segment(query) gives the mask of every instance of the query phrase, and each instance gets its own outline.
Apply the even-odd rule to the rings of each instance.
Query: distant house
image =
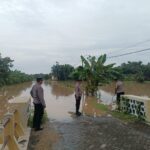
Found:
[[[53,81],[57,81],[58,80],[57,77],[56,77],[52,75],[52,79]]]

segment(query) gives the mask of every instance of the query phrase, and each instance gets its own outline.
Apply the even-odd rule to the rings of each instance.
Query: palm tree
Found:
[[[105,65],[106,59],[106,54],[105,54],[103,55],[102,55],[97,58],[94,56],[89,56],[86,58],[82,56],[81,57],[83,70],[82,73],[82,77],[83,79],[83,76],[86,81],[86,88],[85,86],[86,93],[87,95],[91,94],[93,96],[98,89],[98,86],[104,84],[104,83],[108,83],[113,76],[114,70],[113,66],[115,65],[113,64]]]

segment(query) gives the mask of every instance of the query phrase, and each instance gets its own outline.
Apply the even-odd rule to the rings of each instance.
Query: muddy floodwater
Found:
[[[66,82],[48,81],[43,84],[46,105],[47,105],[46,109],[48,116],[49,120],[44,125],[44,130],[36,132],[32,129],[29,142],[28,149],[29,150],[86,150],[136,150],[150,150],[150,141],[149,143],[150,135],[150,128],[145,125],[136,123],[132,125],[124,124],[120,120],[115,118],[109,114],[104,114],[109,112],[104,111],[97,108],[97,103],[103,103],[107,104],[111,106],[112,100],[114,93],[114,89],[115,85],[114,83],[101,87],[100,88],[100,92],[101,98],[97,99],[92,97],[83,97],[80,110],[83,115],[77,118],[74,113],[75,111],[74,82]],[[13,97],[22,98],[30,98],[30,92],[32,85],[33,87],[34,82],[29,82],[0,88],[0,119],[2,119],[5,113],[14,109],[11,103],[9,103]],[[150,97],[150,83],[141,84],[133,82],[125,82],[125,90],[126,94],[131,94]],[[22,107],[19,104],[20,111]]]
[[[73,86],[67,86],[62,83],[64,82],[50,81],[52,82],[48,81],[42,85],[44,89],[44,93],[47,107],[46,109],[48,116],[51,120],[52,121],[61,121],[65,122],[72,121],[74,118],[75,104],[74,91],[74,87],[73,89],[74,84],[72,81],[71,85]],[[34,83],[35,82],[28,82],[30,83],[16,84],[18,85],[6,86],[0,89],[0,119],[10,108],[11,110],[11,105],[9,104],[9,100],[13,97],[24,97],[29,98],[30,96],[30,92],[31,88]],[[144,83],[142,84],[134,82],[125,82],[125,90],[126,94],[130,94],[150,97],[150,82]],[[82,100],[81,108],[80,108],[84,115],[102,116],[104,115],[101,111],[96,109],[94,105],[94,101],[96,104],[97,100],[91,97],[84,97],[84,100]],[[114,94],[114,90],[115,84],[113,83],[102,87],[100,87],[100,91],[101,97],[100,101],[109,105],[110,104],[112,103],[112,98]]]
[[[129,94],[139,96],[146,97],[150,97],[150,82],[141,83],[130,81],[126,82],[124,82],[124,86],[125,94]],[[110,104],[115,97],[114,95],[115,89],[114,90],[115,85],[114,81],[113,83],[105,85],[105,86],[100,87],[101,94],[101,98],[106,104]]]

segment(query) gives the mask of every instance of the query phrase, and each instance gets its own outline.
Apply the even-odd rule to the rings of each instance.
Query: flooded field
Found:
[[[126,82],[124,82],[124,84],[125,94],[129,94],[134,95],[145,97],[150,97],[150,82],[141,83],[130,81]],[[114,98],[113,98],[115,94],[114,95],[115,89],[114,90],[115,86],[115,83],[113,83],[100,87],[101,91],[101,96],[102,102],[103,100],[106,104],[110,104]]]
[[[8,86],[7,86],[0,88],[0,119],[2,119],[3,115],[7,112],[12,110],[13,108],[13,106],[8,102],[13,98],[20,97],[24,97],[29,98],[29,95],[30,89],[32,85],[32,83],[30,82],[27,83],[19,84]]]
[[[75,106],[74,89],[73,87],[74,83],[71,83],[71,86],[67,86],[62,82],[58,82],[54,81],[52,82],[45,82],[43,85],[46,103],[47,107],[46,110],[51,121],[71,121],[73,120],[75,116],[74,114],[75,110]],[[29,82],[31,83],[26,83],[9,86],[4,87],[0,89],[0,119],[10,108],[11,110],[11,105],[7,102],[13,97],[30,97],[30,90],[33,84],[33,83]],[[125,85],[125,90],[126,94],[132,94],[142,96],[146,96],[150,97],[150,83],[146,83],[142,84],[133,82],[126,82]],[[101,116],[105,115],[104,113],[97,109],[96,110],[95,103],[98,101],[94,98],[90,97],[85,97],[84,95],[84,99],[82,102],[81,107],[81,111],[82,111],[84,115]],[[101,90],[101,99],[99,102],[103,101],[102,102],[107,104],[111,104],[113,95],[114,95],[114,90],[115,84],[113,83],[111,84],[110,84],[100,88]]]

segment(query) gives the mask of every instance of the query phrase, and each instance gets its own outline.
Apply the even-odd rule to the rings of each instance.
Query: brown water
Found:
[[[150,97],[150,82],[141,83],[130,81],[126,82],[124,82],[125,94],[129,94],[134,95],[145,97]],[[113,83],[100,87],[101,91],[101,96],[102,102],[103,100],[106,104],[110,104],[115,97],[114,96],[115,83]]]
[[[7,112],[11,110],[13,106],[9,104],[9,100],[13,98],[14,97],[27,97],[25,96],[29,97],[29,94],[30,88],[32,84],[33,83],[29,82],[27,83],[17,84],[15,85],[7,86],[0,88],[0,119],[2,119],[3,115]]]
[[[54,81],[52,82],[46,82],[42,85],[44,89],[46,103],[47,107],[46,110],[51,121],[55,120],[60,121],[72,121],[75,117],[74,113],[75,111],[75,105],[74,90],[73,85],[69,87],[67,87],[61,82],[62,83]],[[11,106],[8,102],[12,97],[12,96],[17,97],[30,97],[30,92],[31,88],[34,83],[28,82],[30,83],[26,83],[9,86],[4,87],[0,89],[0,117],[1,119],[5,112],[6,113]],[[149,96],[150,98],[150,83],[146,83],[142,84],[133,82],[126,82],[125,85],[125,89],[127,94],[132,94],[142,96]],[[89,97],[85,98],[85,96],[83,102],[81,105],[81,110],[85,115],[100,116],[105,115],[105,113],[95,108],[95,103],[96,105],[97,101],[95,98]],[[109,104],[111,104],[114,91],[115,84],[113,82],[112,84],[102,87],[101,88],[101,99],[104,103]]]

